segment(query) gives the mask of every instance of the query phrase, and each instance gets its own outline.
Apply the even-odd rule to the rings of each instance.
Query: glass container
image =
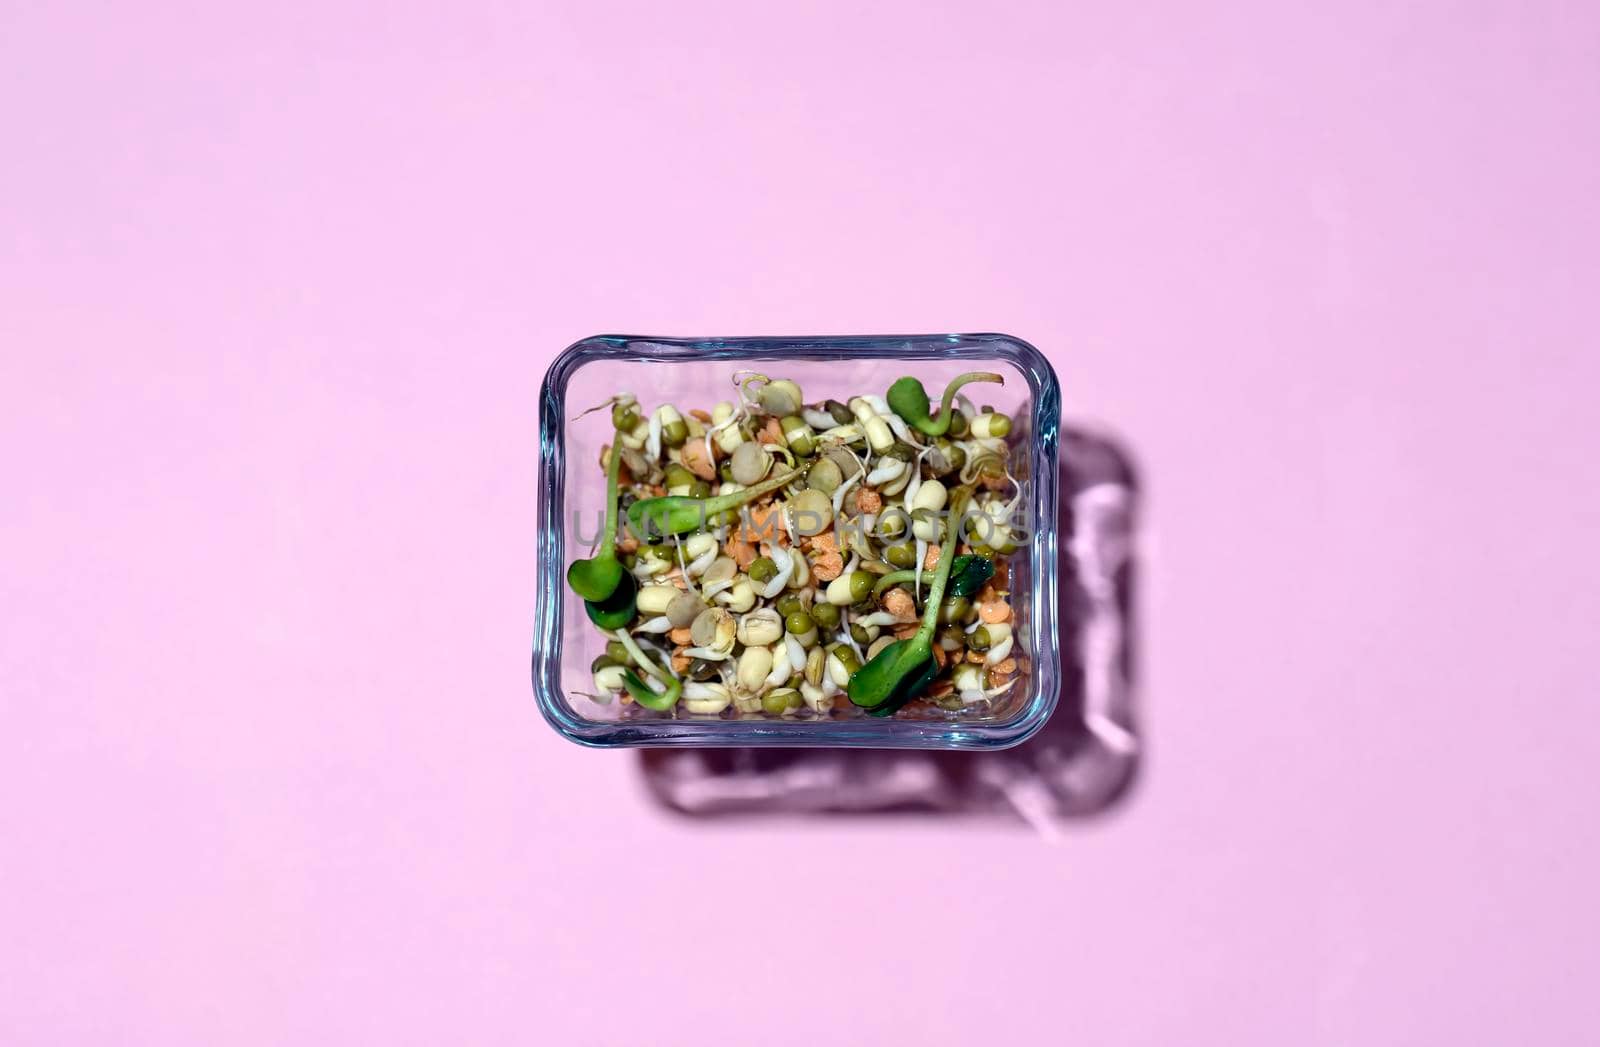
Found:
[[[1026,342],[1000,334],[688,339],[601,335],[578,342],[556,357],[541,388],[539,502],[532,681],[541,712],[560,734],[589,746],[792,747],[982,750],[1016,746],[1041,728],[1056,706],[1062,667],[1058,617],[1058,433],[1061,394],[1047,358]],[[604,508],[605,480],[598,458],[614,435],[608,411],[583,412],[624,390],[636,394],[644,411],[669,402],[683,412],[738,398],[733,374],[741,369],[798,382],[808,403],[870,393],[882,396],[896,378],[914,374],[936,398],[954,375],[975,370],[999,372],[1005,384],[968,386],[963,392],[1013,418],[1010,471],[1020,484],[1025,536],[1010,558],[1013,636],[1027,669],[1006,695],[959,711],[907,708],[890,717],[873,717],[840,697],[832,713],[785,718],[728,711],[715,715],[652,711],[633,704],[591,699],[590,663],[606,644],[563,579],[569,561],[587,555]]]

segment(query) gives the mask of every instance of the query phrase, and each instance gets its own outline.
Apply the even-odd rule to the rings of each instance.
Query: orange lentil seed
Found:
[[[996,601],[980,604],[979,615],[982,621],[989,624],[1004,622],[1010,618],[1010,607],[1006,602]]]

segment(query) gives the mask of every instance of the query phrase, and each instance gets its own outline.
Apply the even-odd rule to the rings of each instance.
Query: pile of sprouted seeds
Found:
[[[616,436],[600,455],[607,478],[605,520],[594,556],[571,563],[566,579],[608,642],[591,667],[596,701],[619,700],[661,712],[787,716],[849,708],[887,716],[918,700],[950,713],[992,701],[1014,685],[1025,666],[1013,639],[1006,556],[1017,548],[1021,486],[1008,470],[1010,418],[988,407],[979,412],[959,389],[973,383],[1001,383],[999,374],[965,373],[948,384],[936,413],[918,379],[902,377],[883,395],[807,404],[797,383],[744,371],[734,374],[739,399],[684,413],[666,403],[647,413],[631,394],[623,393],[590,410],[609,409]]]

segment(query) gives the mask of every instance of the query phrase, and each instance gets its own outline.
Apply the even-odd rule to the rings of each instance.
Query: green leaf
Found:
[[[942,435],[932,431],[933,423],[929,415],[930,402],[922,383],[914,377],[906,376],[895,381],[888,389],[885,399],[892,410],[909,424],[928,435]]]
[[[847,686],[847,694],[853,704],[871,709],[890,703],[905,704],[933,679],[928,670],[938,671],[929,642],[918,635],[888,645],[852,675]]]
[[[608,630],[622,628],[632,621],[636,613],[637,583],[632,575],[624,571],[615,590],[602,601],[585,601],[585,608],[589,618],[598,627]]]
[[[974,554],[966,554],[957,557],[954,562],[945,595],[957,597],[970,597],[985,585],[995,573],[995,564],[988,558]]]
[[[938,663],[930,657],[925,664],[920,675],[908,679],[905,684],[881,704],[868,710],[868,715],[879,717],[889,716],[917,697],[931,684],[938,674]]]
[[[617,590],[624,572],[623,567],[612,550],[604,549],[595,558],[576,560],[570,565],[566,574],[567,583],[572,590],[587,601],[604,601]]]

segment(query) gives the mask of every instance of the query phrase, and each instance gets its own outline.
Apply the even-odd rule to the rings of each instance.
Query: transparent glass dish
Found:
[[[1042,727],[1056,706],[1061,675],[1057,580],[1059,385],[1045,356],[1024,341],[999,334],[700,339],[600,336],[574,343],[551,364],[541,388],[538,543],[532,682],[541,711],[557,732],[590,746],[751,747],[755,746],[973,750],[1005,748],[1022,742]],[[891,717],[872,717],[841,698],[826,716],[785,718],[728,711],[715,715],[652,712],[633,704],[593,701],[590,663],[606,643],[563,578],[569,560],[587,555],[605,506],[605,479],[598,463],[602,447],[614,436],[607,412],[581,413],[623,390],[635,393],[645,409],[668,402],[685,411],[736,398],[732,375],[742,368],[798,382],[808,402],[884,391],[901,375],[915,374],[934,396],[958,373],[975,370],[999,372],[1006,384],[969,387],[965,392],[1013,418],[1011,473],[1021,482],[1028,536],[1009,558],[1014,639],[1029,668],[1005,696],[956,712],[905,709]]]

